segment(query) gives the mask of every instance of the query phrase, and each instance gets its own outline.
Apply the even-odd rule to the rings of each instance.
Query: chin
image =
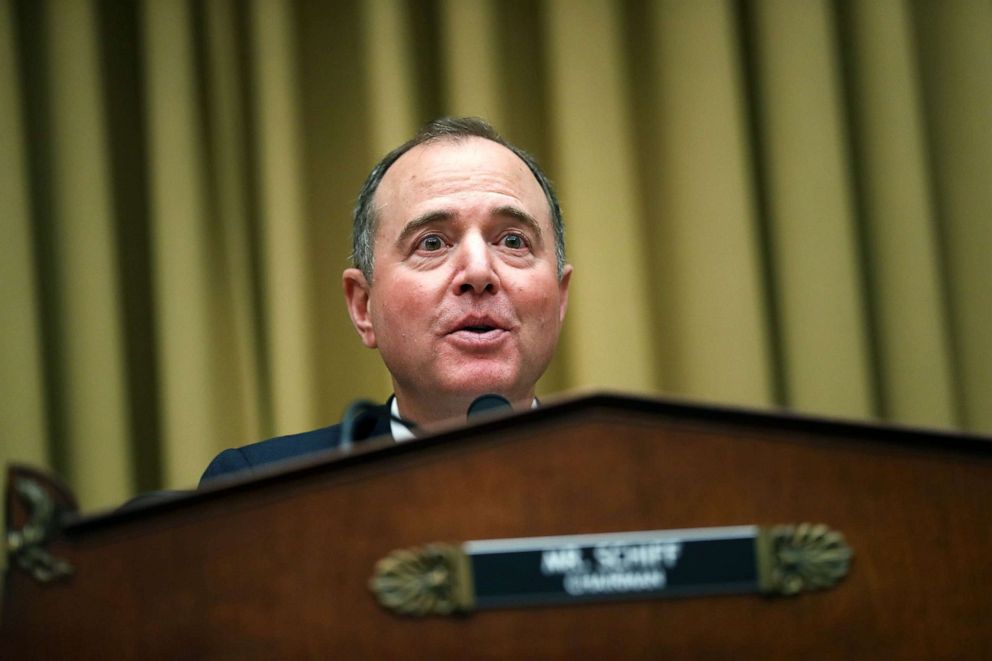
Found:
[[[453,394],[475,396],[493,393],[512,398],[521,388],[519,374],[514,370],[507,370],[504,365],[502,369],[484,368],[468,368],[461,370],[456,374],[444,379],[445,389]]]

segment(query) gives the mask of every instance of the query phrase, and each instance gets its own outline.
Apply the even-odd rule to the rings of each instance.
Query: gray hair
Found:
[[[363,185],[354,209],[353,224],[353,246],[352,259],[354,266],[361,270],[370,283],[373,276],[373,256],[377,217],[374,198],[379,185],[388,169],[404,154],[418,145],[444,140],[457,141],[473,137],[480,137],[497,143],[509,149],[526,164],[540,185],[548,201],[554,234],[557,274],[560,280],[566,266],[563,218],[557,196],[551,183],[532,155],[504,140],[492,126],[480,118],[470,117],[456,118],[446,117],[429,122],[410,140],[390,152],[375,165]]]

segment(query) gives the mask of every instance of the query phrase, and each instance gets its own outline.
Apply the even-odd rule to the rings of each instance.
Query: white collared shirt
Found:
[[[416,438],[412,431],[404,424],[399,420],[400,416],[399,409],[396,397],[394,396],[391,402],[391,433],[396,443],[407,441]]]

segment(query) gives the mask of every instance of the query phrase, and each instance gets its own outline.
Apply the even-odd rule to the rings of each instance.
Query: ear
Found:
[[[369,348],[376,348],[377,344],[370,312],[370,285],[362,271],[356,268],[349,268],[344,270],[342,277],[343,289],[350,317],[364,345]]]
[[[568,302],[568,294],[570,279],[574,268],[568,263],[563,270],[562,276],[559,281],[559,319],[560,323],[564,321]]]

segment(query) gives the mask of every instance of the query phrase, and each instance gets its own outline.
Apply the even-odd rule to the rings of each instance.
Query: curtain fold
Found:
[[[928,129],[933,185],[938,192],[936,202],[945,280],[945,293],[950,311],[946,318],[952,340],[957,380],[958,409],[965,427],[989,431],[992,427],[992,309],[989,303],[992,286],[992,267],[988,258],[988,246],[992,245],[992,124],[992,37],[992,4],[975,0],[952,3],[917,2],[915,14]]]
[[[545,165],[562,197],[573,276],[569,319],[541,393],[605,387],[738,404],[992,433],[992,155],[992,6],[985,0],[368,0],[147,1],[124,6],[104,0],[15,0],[0,4],[0,264],[4,343],[0,351],[0,458],[47,465],[69,483],[86,509],[111,506],[139,489],[189,487],[219,449],[336,422],[351,399],[385,399],[391,384],[375,353],[361,347],[342,302],[340,273],[349,264],[351,207],[370,166],[428,120],[443,114],[483,115]]]
[[[854,209],[850,184],[847,128],[842,121],[842,102],[834,23],[827,1],[794,3],[787,0],[762,0],[755,3],[750,17],[755,47],[758,123],[763,155],[763,181],[767,185],[770,267],[776,293],[784,384],[784,404],[802,409],[846,416],[866,417],[876,415],[864,297],[865,281],[856,233]]]
[[[750,164],[751,151],[738,21],[731,3],[704,3],[646,3],[642,11],[629,15],[630,27],[643,51],[634,53],[634,61],[644,63],[636,72],[637,132],[644,134],[638,148],[643,196],[644,237],[650,241],[652,283],[650,298],[656,312],[654,345],[658,354],[658,372],[664,391],[723,402],[766,405],[775,401],[769,331],[769,316],[763,288],[762,243]]]
[[[575,383],[650,391],[656,387],[654,342],[663,340],[661,329],[654,329],[646,303],[651,287],[658,283],[653,276],[644,242],[640,240],[642,222],[636,202],[639,191],[633,159],[633,137],[626,102],[630,94],[623,61],[620,5],[606,0],[575,3],[565,0],[553,0],[545,7],[550,93],[549,115],[555,119],[550,127],[556,179],[568,225],[569,260],[580,266],[572,277],[569,301],[569,320],[562,341],[570,380]]]
[[[271,379],[269,395],[273,406],[273,432],[279,435],[314,426],[317,420],[317,404],[315,400],[315,362],[312,265],[308,251],[310,225],[304,215],[301,118],[296,53],[296,27],[290,5],[279,0],[252,0],[251,27],[253,96],[258,156],[257,201],[259,209],[264,304],[268,345],[269,370]]]
[[[359,99],[371,120],[370,151],[368,159],[375,164],[374,154],[384,154],[408,139],[417,127],[417,90],[411,58],[413,37],[410,24],[413,8],[401,0],[370,0],[360,8],[362,34],[364,38],[363,50],[368,60],[367,71],[363,72],[367,77],[368,95]]]
[[[207,180],[210,192],[207,202],[213,240],[219,249],[210,267],[211,288],[220,293],[211,309],[210,321],[221,349],[223,370],[215,387],[224,416],[225,442],[237,443],[240,438],[252,438],[270,434],[273,428],[264,340],[266,336],[261,313],[259,283],[258,219],[251,201],[253,187],[252,170],[251,113],[242,106],[248,76],[245,31],[247,9],[235,0],[213,0],[202,5],[203,15],[203,93],[207,101],[204,115]]]
[[[443,38],[442,59],[444,68],[443,79],[447,95],[446,111],[454,115],[485,117],[496,126],[504,126],[507,108],[501,103],[500,60],[495,26],[496,2],[492,0],[473,0],[469,2],[458,0],[443,0],[440,4],[441,25]]]
[[[45,380],[42,352],[42,325],[39,313],[41,289],[37,276],[28,171],[26,126],[21,117],[21,89],[14,17],[10,3],[0,3],[0,236],[5,237],[0,245],[0,322],[4,338],[0,358],[0,433],[2,437],[0,460],[16,460],[43,467],[51,466],[44,384]]]
[[[198,92],[197,78],[199,70],[191,8],[187,3],[144,2],[140,26],[145,45],[145,93],[147,113],[149,186],[148,197],[154,307],[159,342],[156,355],[160,377],[159,404],[162,411],[162,478],[166,484],[189,482],[188,464],[208,462],[212,451],[200,441],[223,433],[217,399],[219,372],[228,368],[215,351],[223,349],[211,320],[211,307],[227,293],[217,291],[211,273],[218,250],[214,219],[210,215],[206,160],[207,150],[203,134],[205,105]]]
[[[872,285],[865,290],[871,314],[878,383],[878,405],[882,416],[913,424],[951,426],[957,423],[953,402],[953,366],[945,321],[948,312],[942,300],[943,281],[933,208],[933,189],[929,179],[923,115],[908,5],[895,0],[848,4],[840,14],[848,85],[847,118],[851,128],[853,184],[858,203],[866,268]]]
[[[129,416],[124,385],[123,317],[119,294],[121,272],[115,250],[109,161],[98,49],[98,34],[94,6],[82,0],[63,3],[45,2],[41,9],[45,69],[44,92],[47,108],[38,130],[47,133],[45,152],[37,155],[45,174],[43,195],[48,199],[43,214],[35,217],[43,237],[50,297],[42,300],[51,328],[44,351],[54,380],[46,384],[61,407],[62,423],[55,441],[60,467],[75,487],[103,505],[123,498],[134,488],[128,439]]]

